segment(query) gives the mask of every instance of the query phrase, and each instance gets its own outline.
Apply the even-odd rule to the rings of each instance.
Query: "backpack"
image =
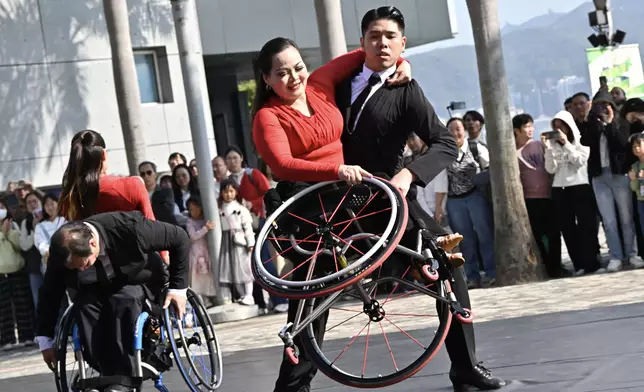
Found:
[[[488,203],[492,204],[492,193],[491,189],[489,171],[489,166],[483,170],[482,165],[479,157],[478,142],[474,141],[468,141],[469,148],[475,161],[478,163],[481,168],[481,172],[477,173],[474,179],[474,183],[477,188],[483,195]]]

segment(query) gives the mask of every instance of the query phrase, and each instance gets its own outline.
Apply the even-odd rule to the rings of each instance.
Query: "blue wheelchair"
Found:
[[[214,326],[203,303],[195,292],[188,288],[187,295],[187,311],[182,319],[178,319],[172,306],[164,310],[147,301],[137,320],[134,333],[134,351],[136,367],[136,377],[143,381],[152,380],[156,389],[162,392],[169,392],[163,381],[163,373],[169,370],[175,362],[190,391],[194,392],[213,391],[221,386],[223,370],[222,355]],[[59,392],[80,392],[93,388],[98,389],[112,383],[111,379],[120,376],[101,376],[99,371],[87,355],[81,344],[80,330],[74,319],[73,303],[65,311],[58,324],[55,340],[56,358],[55,382]]]

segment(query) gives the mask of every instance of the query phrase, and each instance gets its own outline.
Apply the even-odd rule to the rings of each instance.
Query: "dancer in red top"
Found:
[[[365,62],[365,54],[361,49],[350,52],[335,59],[309,74],[295,43],[289,39],[277,38],[267,42],[261,51],[280,54],[273,56],[272,63],[261,69],[266,87],[258,86],[254,108],[253,137],[258,152],[277,178],[282,180],[314,182],[340,179],[352,183],[361,181],[363,176],[371,175],[357,166],[344,165],[342,145],[340,139],[344,125],[344,120],[335,102],[335,86],[348,77],[358,67]],[[406,61],[400,60],[398,68],[390,83],[405,83],[409,81],[410,67]]]
[[[121,177],[107,175],[107,154],[104,140],[100,134],[91,130],[86,130],[77,133],[72,140],[70,159],[64,177],[60,201],[60,214],[70,221],[87,218],[98,213],[118,211],[128,211],[139,210],[147,219],[155,219],[147,191],[141,177]]]

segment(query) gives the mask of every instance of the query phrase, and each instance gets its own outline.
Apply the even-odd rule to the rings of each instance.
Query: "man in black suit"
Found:
[[[367,12],[361,22],[362,34],[361,45],[366,54],[365,64],[336,91],[336,102],[345,119],[345,126],[342,139],[346,164],[359,166],[372,173],[383,173],[390,177],[392,182],[408,199],[409,214],[414,227],[409,227],[400,244],[415,247],[416,237],[413,233],[421,226],[426,226],[435,237],[447,234],[420,206],[416,200],[415,185],[424,187],[457,158],[458,151],[453,137],[440,121],[417,82],[413,80],[405,85],[393,86],[385,83],[386,79],[393,74],[406,42],[404,34],[405,23],[402,13],[394,6],[384,6]],[[445,343],[452,364],[450,378],[456,390],[469,385],[483,390],[498,389],[505,385],[504,381],[492,376],[490,372],[479,364],[476,358],[473,326],[453,321]],[[407,141],[412,132],[416,133],[428,147],[422,155],[404,166],[402,154]],[[469,294],[462,268],[454,269],[454,293],[462,306],[470,308]]]
[[[81,330],[82,344],[89,355],[87,359],[99,368],[102,376],[119,376],[119,383],[108,386],[105,392],[120,391],[131,391],[140,381],[134,379],[134,358],[133,353],[134,327],[146,299],[154,300],[162,291],[167,277],[164,264],[156,252],[166,250],[170,252],[169,277],[169,289],[165,300],[164,308],[172,303],[181,315],[185,312],[190,240],[185,231],[177,226],[146,219],[139,211],[106,213],[93,216],[83,221],[76,221],[65,224],[51,238],[49,262],[39,297],[37,338],[44,360],[52,370],[55,362],[53,339],[57,316],[66,288],[70,287],[78,289],[75,299],[75,316]]]

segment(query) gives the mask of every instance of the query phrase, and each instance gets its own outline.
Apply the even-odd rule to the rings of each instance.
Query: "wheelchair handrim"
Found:
[[[380,238],[375,245],[355,262],[343,269],[329,275],[304,282],[292,281],[276,278],[265,269],[264,264],[261,259],[261,246],[256,246],[253,251],[253,262],[257,268],[259,273],[267,280],[274,284],[289,287],[299,288],[318,285],[333,281],[362,266],[378,249],[384,245],[395,226],[398,206],[396,202],[396,197],[393,191],[384,183],[379,179],[374,177],[363,181],[376,185],[387,194],[391,205],[391,209],[390,218],[385,229]],[[263,244],[267,239],[272,223],[289,207],[298,200],[307,195],[327,185],[339,182],[340,181],[329,181],[316,184],[298,193],[290,198],[268,217],[258,236],[258,240]]]

